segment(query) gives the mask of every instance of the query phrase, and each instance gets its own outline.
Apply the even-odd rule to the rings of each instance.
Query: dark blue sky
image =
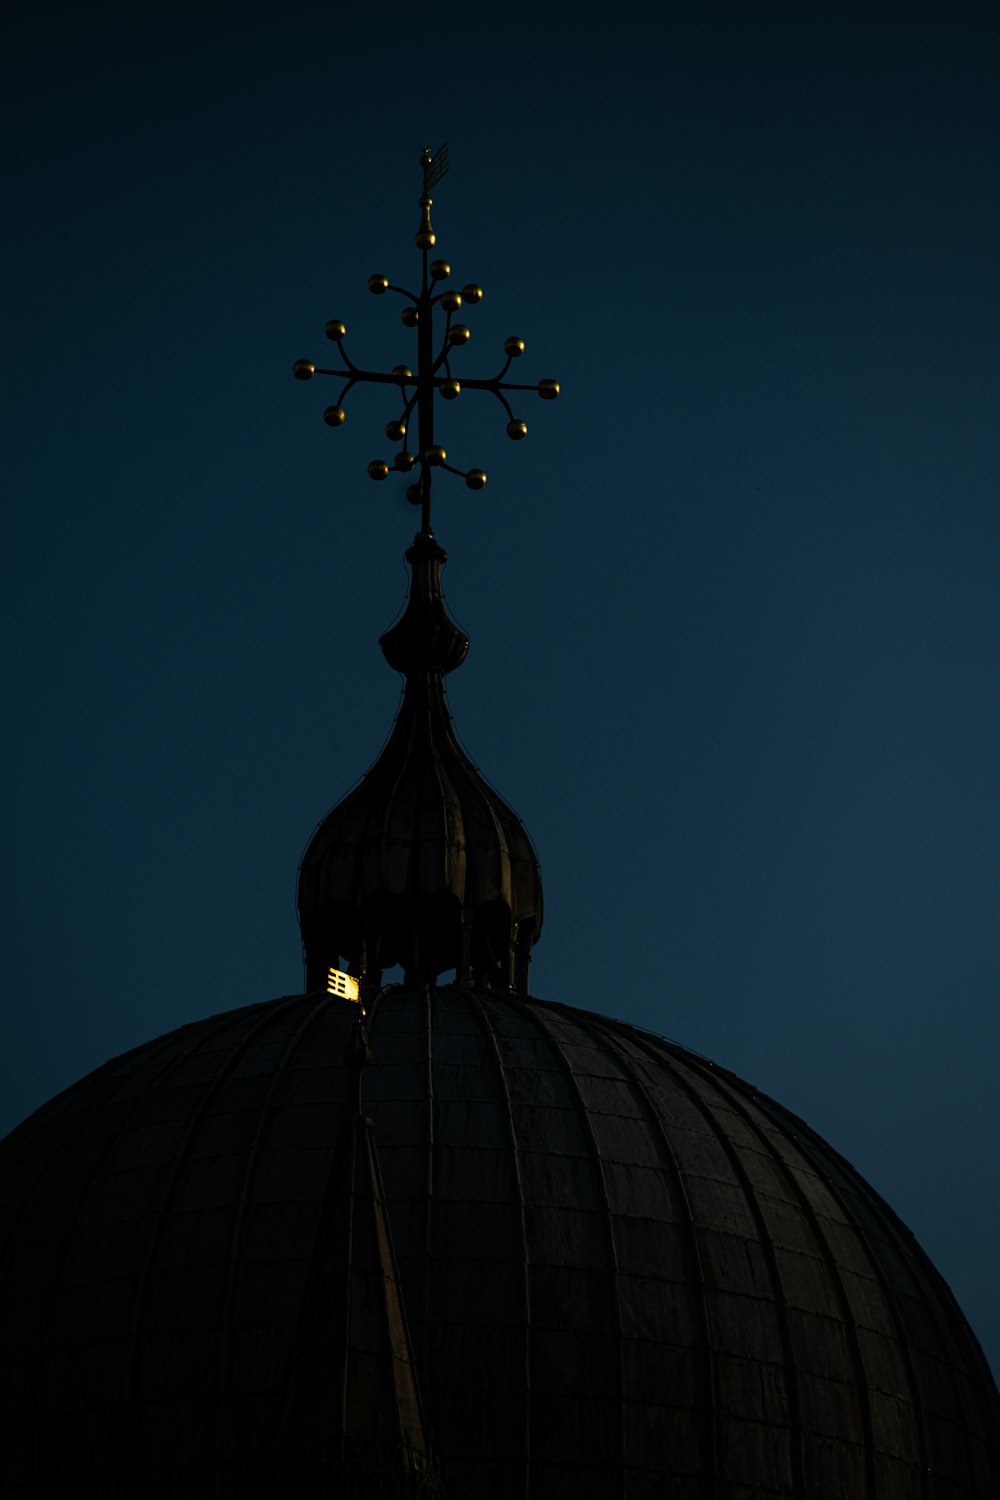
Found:
[[[375,389],[355,393],[342,431],[320,421],[333,389],[290,379],[293,358],[329,355],[322,324],[343,317],[357,360],[410,360],[413,337],[365,287],[371,271],[413,279],[419,147],[450,141],[452,171],[435,195],[435,229],[457,277],[486,287],[461,369],[491,374],[505,334],[526,339],[525,378],[559,377],[559,403],[526,402],[527,442],[509,444],[498,407],[462,397],[440,434],[458,463],[490,470],[483,494],[441,484],[435,508],[450,606],[474,643],[449,697],[470,754],[525,818],[541,856],[548,908],[532,984],[538,994],[619,1015],[710,1054],[805,1116],[885,1194],[937,1261],[999,1367],[997,1064],[1000,714],[997,703],[1000,374],[1000,47],[995,7],[748,4],[610,8],[590,22],[579,7],[436,7],[424,33],[395,2],[367,14],[313,6],[8,7],[4,92],[12,150],[4,364],[10,508],[7,961],[12,973],[4,1067],[4,1127],[108,1056],[192,1018],[300,987],[294,900],[295,866],[314,824],[370,763],[388,729],[399,691],[375,644],[401,603],[413,516],[394,482],[374,487],[364,475],[391,412]]]

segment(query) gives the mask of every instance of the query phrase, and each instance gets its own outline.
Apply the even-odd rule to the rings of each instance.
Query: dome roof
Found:
[[[369,288],[407,296],[404,324],[417,330],[418,374],[362,370],[343,351],[344,324],[326,325],[346,369],[296,362],[295,376],[331,375],[392,385],[406,405],[386,433],[401,441],[415,410],[418,444],[393,462],[420,475],[407,494],[422,509],[407,607],[381,648],[407,681],[394,732],[366,778],[323,820],[301,861],[299,907],[309,992],[196,1022],[113,1060],[49,1103],[0,1144],[0,1401],[7,1425],[0,1449],[0,1496],[29,1500],[461,1500],[996,1500],[1000,1493],[1000,1399],[981,1351],[945,1283],[889,1208],[834,1151],[780,1106],[702,1057],[614,1020],[527,997],[528,962],[543,921],[539,865],[522,824],[461,751],[444,701],[444,676],[464,661],[469,641],[446,615],[439,577],[445,556],[430,531],[431,474],[450,467],[433,436],[434,400],[458,394],[446,357],[469,336],[452,312],[483,297],[478,285],[435,293],[448,263],[429,262],[431,189],[448,168],[446,151],[423,154],[420,296],[374,276]],[[502,402],[512,439],[525,435],[502,393],[530,388],[503,378],[524,343],[511,337],[499,375],[463,380]],[[338,975],[345,999],[317,992],[344,959],[357,985]],[[434,312],[445,315],[443,353],[434,354]],[[399,964],[405,984],[381,987],[382,970]]]
[[[368,1004],[373,1060],[364,1074],[364,1108],[373,1125],[417,1381],[446,1493],[486,1499],[751,1496],[959,1500],[1000,1495],[1000,1400],[979,1347],[947,1287],[898,1218],[843,1159],[794,1116],[725,1070],[650,1034],[581,1010],[465,987],[387,987]],[[295,1376],[296,1337],[330,1220],[331,1168],[356,1085],[344,1053],[358,1011],[350,1002],[305,994],[190,1024],[105,1065],[38,1111],[1,1145],[5,1443],[0,1494],[38,1497],[239,1495],[244,1500],[294,1491],[269,1486]]]

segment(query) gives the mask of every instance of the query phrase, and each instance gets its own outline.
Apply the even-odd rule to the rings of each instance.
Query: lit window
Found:
[[[327,993],[357,1002],[360,996],[358,980],[347,974],[335,968],[329,968],[327,982]]]

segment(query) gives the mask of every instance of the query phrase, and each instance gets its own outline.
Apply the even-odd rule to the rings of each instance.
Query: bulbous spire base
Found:
[[[404,614],[379,642],[388,662],[407,677],[403,703],[386,747],[359,785],[327,815],[310,842],[300,867],[298,900],[309,990],[323,988],[329,968],[340,967],[376,984],[383,970],[400,964],[409,983],[432,983],[452,969],[459,981],[526,995],[531,950],[543,923],[539,864],[528,834],[515,813],[483,779],[458,743],[445,700],[443,680],[467,655],[468,640],[446,613],[440,577],[446,554],[431,535],[419,534],[406,555],[411,567],[411,586]]]

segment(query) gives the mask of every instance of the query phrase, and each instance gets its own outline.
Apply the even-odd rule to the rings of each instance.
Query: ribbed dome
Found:
[[[541,879],[532,843],[518,817],[473,766],[458,741],[445,703],[443,677],[465,659],[469,642],[445,611],[439,574],[447,555],[431,536],[419,533],[406,555],[412,567],[412,583],[404,615],[380,641],[386,660],[407,678],[402,708],[384,750],[358,786],[327,815],[309,843],[300,868],[298,901],[309,988],[323,986],[327,970],[345,962],[353,974],[373,976],[394,965],[402,966],[411,982],[432,981],[446,971],[506,990],[526,993],[530,952],[543,924]]]
[[[386,989],[369,1004],[373,1061],[364,1076],[424,1411],[449,1495],[498,1500],[807,1497],[811,1500],[995,1500],[1000,1493],[1000,1400],[979,1347],[945,1284],[895,1215],[841,1157],[787,1111],[726,1071],[654,1036],[580,1010],[463,987]],[[38,1111],[0,1146],[5,1228],[0,1286],[5,1326],[3,1496],[59,1497],[267,1496],[294,1364],[294,1337],[317,1257],[333,1155],[355,1086],[343,1054],[355,1007],[312,994],[273,1001],[187,1026],[107,1064]]]

